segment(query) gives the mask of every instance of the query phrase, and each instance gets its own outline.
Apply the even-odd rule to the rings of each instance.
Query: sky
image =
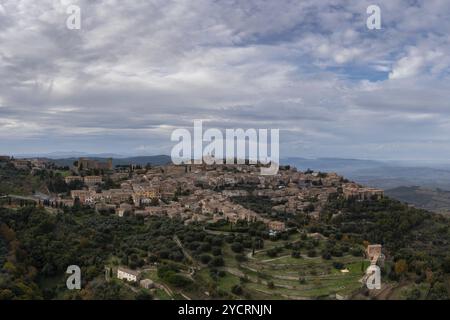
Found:
[[[78,0],[0,0],[0,154],[22,154],[73,151],[135,155],[169,154],[175,143],[169,140],[174,129],[193,127],[193,120],[204,120],[204,128],[280,129],[281,157],[330,157],[375,159],[447,160],[450,153],[450,0],[360,0],[356,1],[332,0],[245,0]],[[368,5],[377,4],[381,10],[381,30],[369,30],[366,25]],[[66,8],[72,4],[81,7],[81,30],[68,30]]]

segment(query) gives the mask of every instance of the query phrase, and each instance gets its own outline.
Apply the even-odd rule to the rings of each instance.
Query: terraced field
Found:
[[[247,261],[239,263],[235,259],[231,249],[227,248],[224,251],[225,267],[219,268],[225,275],[218,278],[215,282],[219,290],[228,293],[232,291],[233,286],[239,286],[243,289],[242,298],[263,299],[299,299],[336,298],[336,294],[344,297],[350,295],[362,286],[360,280],[369,263],[361,258],[348,255],[330,260],[326,260],[321,257],[308,257],[304,254],[299,258],[293,258],[290,254],[291,250],[285,249],[281,250],[278,257],[269,257],[266,252],[271,248],[283,246],[286,242],[280,241],[275,242],[266,241],[265,249],[258,252],[253,256],[251,251],[246,250]],[[204,281],[214,283],[208,269],[205,268],[196,275]],[[334,262],[342,263],[345,267],[345,272],[338,270],[333,266]],[[235,298],[240,298],[236,294],[230,293]]]

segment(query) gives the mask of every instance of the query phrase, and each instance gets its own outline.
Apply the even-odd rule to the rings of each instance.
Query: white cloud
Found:
[[[135,150],[162,152],[170,150],[170,127],[191,126],[193,119],[208,119],[211,126],[278,127],[282,129],[281,137],[290,156],[306,151],[312,155],[361,156],[364,151],[383,158],[383,152],[370,151],[368,145],[386,145],[394,139],[407,142],[422,137],[445,137],[450,129],[437,119],[448,116],[450,49],[450,37],[441,31],[450,29],[450,3],[446,1],[418,1],[414,7],[407,1],[378,1],[382,11],[383,31],[365,30],[366,8],[370,1],[288,1],[173,1],[159,0],[127,2],[113,0],[95,1],[79,0],[82,11],[82,31],[66,30],[64,5],[59,1],[2,1],[6,14],[0,21],[0,105],[0,117],[3,121],[1,149],[22,138],[13,148],[25,153],[32,147],[91,150],[97,148],[115,152]]]
[[[407,56],[403,57],[396,62],[392,71],[389,75],[389,79],[400,79],[412,77],[419,75],[428,67],[429,69],[436,70],[435,74],[436,73],[444,70],[444,68],[450,67],[449,60],[446,65],[440,65],[439,69],[434,68],[443,58],[447,58],[443,51],[438,50],[429,48],[424,48],[420,49],[413,46],[408,52]]]

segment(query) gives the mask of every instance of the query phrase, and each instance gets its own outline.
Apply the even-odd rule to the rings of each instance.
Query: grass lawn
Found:
[[[232,290],[233,286],[238,285],[240,284],[240,280],[238,277],[226,272],[224,277],[219,277],[217,282],[218,288],[231,293],[231,288]]]

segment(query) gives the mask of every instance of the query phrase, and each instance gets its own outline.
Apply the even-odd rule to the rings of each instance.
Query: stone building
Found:
[[[139,271],[137,271],[122,267],[119,267],[117,270],[117,278],[120,280],[125,280],[129,282],[137,282],[140,274]]]
[[[373,244],[375,245],[369,245],[366,249],[366,255],[367,257],[370,261],[371,265],[380,264],[378,265],[383,265],[384,263],[385,257],[382,252],[382,245],[378,244]]]
[[[78,161],[77,166],[78,170],[88,170],[92,169],[107,170],[111,170],[113,169],[112,158],[110,158],[105,162],[101,162],[96,160],[92,160],[87,158],[80,158]]]

